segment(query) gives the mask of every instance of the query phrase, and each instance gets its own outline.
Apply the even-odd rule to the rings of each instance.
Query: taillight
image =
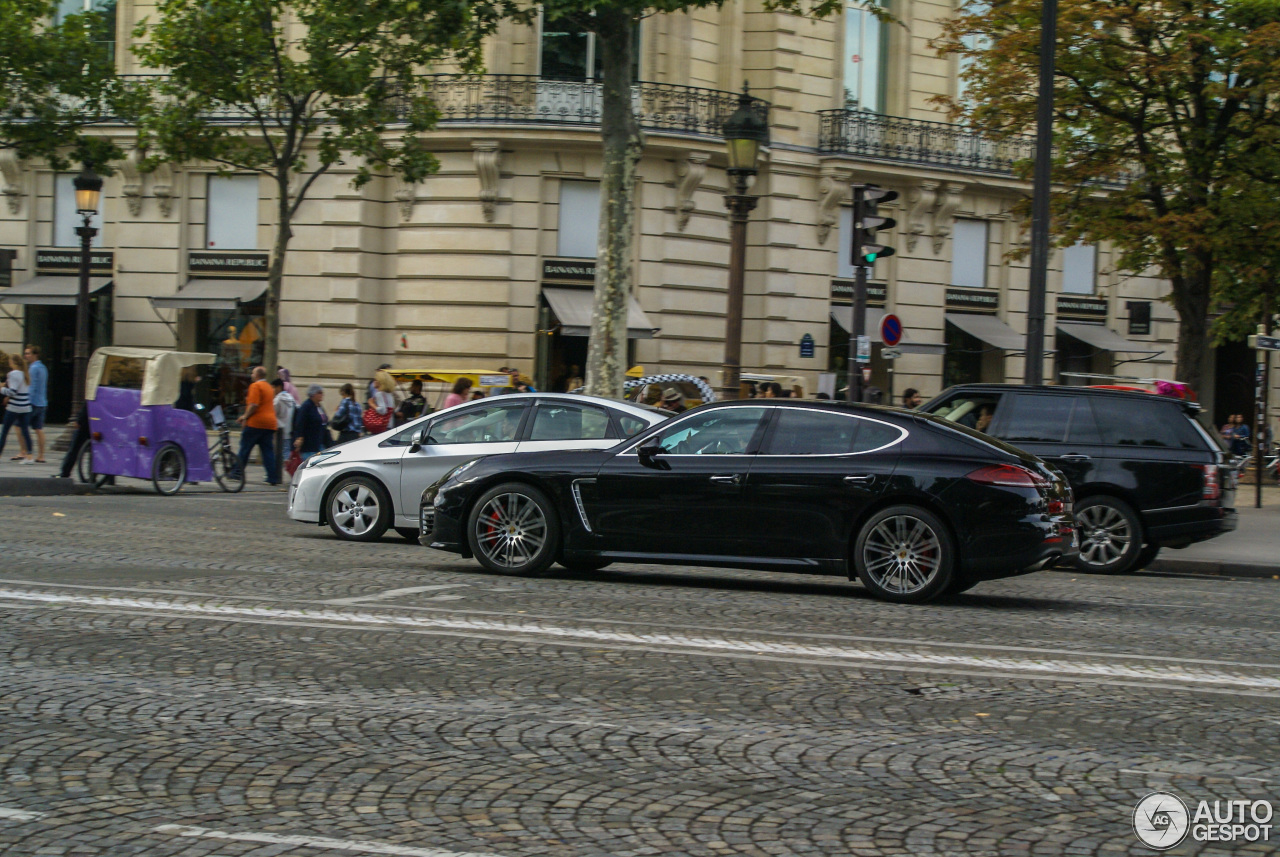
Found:
[[[1037,488],[1048,484],[1048,480],[1042,476],[1026,468],[1014,465],[1002,464],[983,467],[968,474],[966,478],[977,483],[1007,487],[1014,487]]]
[[[1202,470],[1204,477],[1202,495],[1202,499],[1207,500],[1216,500],[1221,498],[1221,487],[1219,473],[1219,469],[1217,465],[1201,465],[1197,467]]]
[[[1065,508],[1064,502],[1060,500],[1049,500],[1047,504],[1047,512],[1051,515],[1060,515],[1064,514]]]

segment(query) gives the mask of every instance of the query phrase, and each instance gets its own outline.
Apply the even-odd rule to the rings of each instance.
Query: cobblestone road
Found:
[[[419,857],[698,855],[960,855],[1149,854],[1129,828],[1133,805],[1149,791],[1168,788],[1187,801],[1266,799],[1280,806],[1280,583],[1141,576],[1107,578],[1052,572],[982,585],[964,596],[926,607],[887,606],[840,579],[632,566],[529,580],[488,575],[475,565],[389,538],[372,546],[338,542],[324,530],[286,521],[281,493],[157,495],[125,491],[92,497],[0,498],[0,683],[0,853],[19,855],[405,855]],[[1274,843],[1187,843],[1172,854],[1277,853]]]

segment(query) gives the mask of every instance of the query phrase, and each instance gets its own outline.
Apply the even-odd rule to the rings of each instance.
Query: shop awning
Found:
[[[1133,353],[1134,354],[1158,354],[1161,350],[1151,347],[1149,343],[1140,343],[1127,340],[1104,325],[1094,324],[1059,322],[1056,326],[1057,332],[1082,341],[1101,351]]]
[[[560,333],[569,336],[586,336],[590,334],[594,293],[591,289],[585,289],[544,287],[542,291],[552,311],[560,323]],[[627,324],[629,339],[652,339],[659,329],[652,323],[633,296],[629,301]]]
[[[35,277],[20,285],[0,290],[0,303],[28,305],[63,306],[76,306],[80,279],[76,276],[60,276],[46,275]],[[111,285],[111,277],[91,277],[89,281],[89,293],[95,293]]]
[[[251,302],[261,297],[267,288],[267,281],[259,279],[191,279],[172,296],[149,298],[155,309],[208,309],[234,311],[242,304]]]
[[[865,329],[873,344],[883,344],[881,333],[881,324],[888,309],[877,307],[867,307]],[[897,348],[905,353],[918,353],[941,354],[945,349],[945,345],[918,342],[914,341],[910,333],[905,331]],[[831,318],[847,333],[852,329],[853,307],[846,305],[833,305],[830,310]]]
[[[945,313],[945,321],[993,347],[1007,351],[1025,351],[1026,338],[995,316],[963,313]]]

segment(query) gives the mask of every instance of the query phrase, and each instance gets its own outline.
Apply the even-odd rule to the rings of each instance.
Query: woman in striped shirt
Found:
[[[20,429],[19,440],[21,454],[10,459],[17,461],[21,460],[29,464],[34,464],[34,459],[30,456],[31,440],[29,429],[29,421],[32,408],[29,395],[30,381],[26,364],[19,355],[10,355],[9,362],[10,367],[4,387],[0,389],[0,394],[6,397],[7,403],[0,435],[0,454],[1,456],[11,427],[16,423]]]

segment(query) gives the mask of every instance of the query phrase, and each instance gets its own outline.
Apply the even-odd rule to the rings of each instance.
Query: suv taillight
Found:
[[[984,467],[967,474],[966,478],[977,483],[1007,487],[1015,487],[1038,488],[1048,484],[1048,480],[1042,476],[1026,468],[1014,465],[1003,464]]]
[[[1218,500],[1221,496],[1221,489],[1219,473],[1219,467],[1216,465],[1200,465],[1199,468],[1203,471],[1204,477],[1202,496],[1202,500]]]

